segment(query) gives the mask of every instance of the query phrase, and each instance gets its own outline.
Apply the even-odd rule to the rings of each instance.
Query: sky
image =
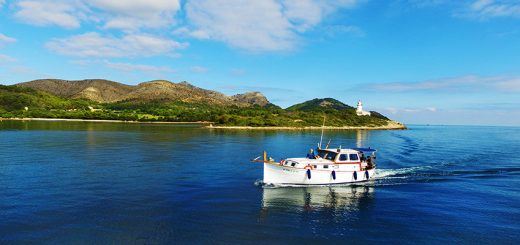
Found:
[[[520,0],[329,0],[95,0],[0,0],[0,83],[8,85],[41,78],[55,78],[72,80],[102,78],[133,85],[150,80],[163,79],[175,82],[187,81],[199,87],[216,90],[229,95],[251,91],[261,91],[273,103],[283,107],[315,98],[333,97],[352,106],[362,99],[365,109],[378,111],[393,119],[410,124],[520,125]]]

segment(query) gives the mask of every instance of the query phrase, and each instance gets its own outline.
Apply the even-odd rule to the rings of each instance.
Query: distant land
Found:
[[[43,118],[99,120],[114,120],[138,122],[209,122],[213,128],[266,128],[271,129],[306,128],[313,129],[321,126],[325,115],[327,128],[353,129],[357,128],[368,129],[405,129],[403,124],[393,121],[378,112],[371,111],[370,115],[358,116],[355,108],[333,98],[315,99],[294,105],[285,109],[273,104],[261,92],[251,92],[229,96],[219,92],[200,88],[185,82],[175,83],[163,80],[144,82],[134,86],[107,80],[95,79],[73,81],[54,79],[42,79],[8,86],[0,84],[0,118]]]

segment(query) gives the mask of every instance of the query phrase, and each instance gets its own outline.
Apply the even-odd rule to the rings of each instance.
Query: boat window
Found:
[[[313,168],[316,169],[317,169],[317,165],[313,165]]]
[[[323,150],[319,150],[318,152],[318,156],[321,158],[334,161],[337,155],[337,153]]]
[[[326,151],[319,151],[318,156],[321,158],[326,158],[324,157],[328,154],[327,153]]]
[[[296,162],[292,162],[291,165],[293,168],[296,164]]]
[[[324,165],[323,167],[324,169],[328,169],[329,167],[329,165]]]
[[[334,161],[337,155],[337,153],[330,152],[329,151],[325,157],[324,157],[325,159]]]
[[[359,160],[358,155],[356,154],[350,154],[350,160],[355,161]]]
[[[346,154],[341,154],[339,158],[339,161],[347,161],[348,159],[348,155]]]

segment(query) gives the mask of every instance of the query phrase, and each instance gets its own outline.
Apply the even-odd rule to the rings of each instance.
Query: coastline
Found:
[[[259,127],[245,126],[213,126],[211,123],[209,126],[205,126],[205,128],[214,129],[237,130],[322,130],[320,129],[329,130],[407,130],[406,125],[400,123],[395,121],[390,121],[387,125],[381,126],[347,126],[341,127],[327,126],[323,127],[319,126],[294,127],[276,126]]]
[[[247,126],[214,126],[212,122],[203,121],[195,122],[164,122],[152,121],[148,122],[144,121],[133,121],[115,120],[93,119],[77,119],[55,118],[4,118],[0,117],[0,121],[54,121],[77,122],[94,122],[117,123],[153,124],[173,124],[208,125],[202,128],[213,129],[236,130],[322,130],[320,129],[329,130],[405,130],[407,129],[406,125],[400,123],[395,121],[390,121],[387,125],[379,126],[346,126],[342,127],[328,126],[323,127],[319,126],[292,127],[284,126],[269,126],[265,127],[263,126],[259,127]]]
[[[197,122],[175,122],[153,121],[132,121],[116,120],[94,119],[77,119],[55,118],[1,118],[0,116],[0,121],[57,121],[80,122],[97,122],[120,123],[126,123],[149,124],[190,124],[199,125],[210,124],[213,122],[207,122],[203,121]]]

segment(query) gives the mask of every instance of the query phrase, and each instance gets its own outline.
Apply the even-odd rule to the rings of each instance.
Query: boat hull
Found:
[[[375,175],[375,169],[360,171],[348,171],[334,170],[336,179],[335,177],[334,179],[333,170],[310,170],[310,179],[308,176],[307,169],[289,167],[268,163],[264,163],[264,173],[263,180],[264,184],[281,185],[323,185],[340,184],[361,182],[370,180]]]

